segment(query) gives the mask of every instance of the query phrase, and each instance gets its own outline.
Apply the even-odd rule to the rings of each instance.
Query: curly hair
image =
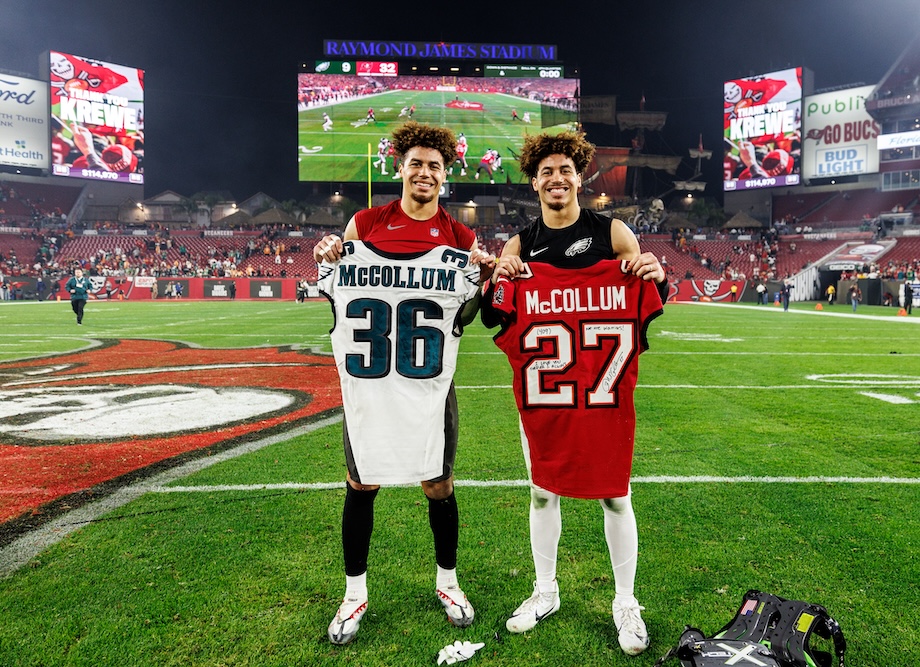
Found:
[[[393,132],[393,146],[398,156],[403,156],[410,150],[415,147],[429,148],[440,152],[444,160],[445,167],[453,163],[456,156],[456,139],[454,133],[449,128],[426,125],[413,121],[408,121]]]
[[[548,156],[560,154],[572,159],[578,174],[583,174],[592,160],[596,147],[585,139],[585,134],[581,132],[564,132],[553,136],[545,134],[535,135],[529,135],[525,138],[519,161],[521,171],[531,179],[536,177],[540,162]]]

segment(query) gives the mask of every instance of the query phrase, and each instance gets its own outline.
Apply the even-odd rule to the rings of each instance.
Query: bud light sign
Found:
[[[804,107],[803,171],[807,179],[816,179],[877,173],[879,169],[877,138],[881,128],[865,109],[865,101],[875,87],[870,85],[806,97]]]

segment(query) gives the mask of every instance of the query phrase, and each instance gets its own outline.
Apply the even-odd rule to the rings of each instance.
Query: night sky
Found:
[[[146,193],[148,197],[167,189],[186,195],[202,190],[229,190],[239,201],[261,191],[281,200],[309,197],[313,187],[296,182],[296,77],[300,64],[322,59],[323,39],[364,39],[519,44],[556,44],[563,63],[580,68],[583,95],[617,95],[618,110],[636,110],[644,93],[647,109],[669,113],[664,133],[648,142],[649,151],[686,157],[678,178],[690,178],[695,161],[686,156],[702,132],[705,147],[717,152],[704,166],[708,194],[720,198],[722,81],[801,65],[813,70],[815,89],[877,83],[920,30],[918,0],[781,0],[769,3],[650,0],[641,2],[551,3],[441,1],[435,3],[343,2],[259,3],[159,0],[120,1],[0,0],[0,71],[38,78],[40,55],[53,49],[145,70]],[[631,135],[612,126],[588,125],[588,139],[601,146],[628,145]]]

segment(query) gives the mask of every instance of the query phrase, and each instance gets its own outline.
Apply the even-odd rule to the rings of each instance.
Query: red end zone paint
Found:
[[[93,350],[0,365],[0,523],[28,514],[40,514],[43,505],[190,452],[245,439],[256,439],[273,431],[292,427],[342,405],[334,358],[282,348],[200,349],[163,341],[123,340],[105,342]]]

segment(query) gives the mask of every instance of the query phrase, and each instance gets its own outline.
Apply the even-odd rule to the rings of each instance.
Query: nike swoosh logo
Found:
[[[530,257],[533,257],[547,250],[548,250],[548,246],[538,250],[531,250],[530,253]]]
[[[392,224],[388,224],[387,227],[388,230],[395,230],[403,228],[407,226],[408,225],[404,225],[394,226]]]

